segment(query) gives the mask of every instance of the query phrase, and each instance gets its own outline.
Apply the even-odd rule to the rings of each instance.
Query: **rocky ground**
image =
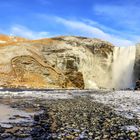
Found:
[[[41,140],[53,140],[57,139],[66,140],[112,140],[140,140],[140,119],[135,115],[132,117],[126,117],[125,115],[117,113],[116,104],[111,105],[112,99],[113,92],[109,92],[85,91],[62,91],[57,94],[56,95],[56,91],[52,91],[48,92],[44,92],[44,98],[42,93],[40,96],[27,94],[24,96],[22,95],[26,93],[10,93],[6,92],[5,96],[0,96],[0,103],[6,105],[10,106],[12,109],[16,109],[24,111],[30,115],[17,114],[10,118],[7,123],[1,122],[0,118],[0,139],[5,140]],[[127,99],[128,101],[134,93],[132,91],[130,96],[126,90],[125,96],[121,96],[122,100],[124,100],[126,106]],[[115,94],[114,99],[115,103],[119,104],[119,98]],[[136,93],[137,94],[133,96],[137,96],[136,101],[140,95],[140,94]],[[125,92],[118,92],[119,96]],[[133,113],[131,109],[128,110]],[[19,121],[18,119],[23,119]],[[128,98],[126,95],[129,95]]]

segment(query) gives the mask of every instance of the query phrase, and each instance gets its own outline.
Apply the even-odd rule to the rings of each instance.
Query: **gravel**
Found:
[[[22,111],[31,113],[32,121],[20,122],[10,122],[0,127],[0,139],[5,140],[10,140],[14,139],[23,140],[55,140],[59,139],[64,140],[98,140],[125,140],[140,139],[140,121],[138,117],[134,114],[135,110],[139,103],[139,95],[136,91],[133,96],[133,92],[121,91],[111,92],[81,91],[81,95],[79,91],[68,90],[66,91],[62,91],[60,92],[54,91],[55,93],[49,94],[49,96],[45,95],[45,96],[50,98],[46,98],[39,96],[38,99],[37,95],[31,96],[22,96],[18,96],[17,92],[14,96],[1,96],[0,101],[3,104],[5,104]],[[124,116],[125,112],[128,116],[128,113],[133,115],[133,117],[128,117]],[[123,106],[121,109],[122,113],[118,113],[119,106]],[[20,113],[19,116],[14,117],[11,119],[16,119],[20,117]],[[56,92],[60,95],[56,97]],[[64,98],[62,97],[64,92]],[[48,94],[44,92],[43,94]],[[53,94],[55,95],[53,99]],[[127,104],[129,105],[127,109]],[[65,95],[69,95],[68,97]],[[39,113],[32,113],[37,112]]]

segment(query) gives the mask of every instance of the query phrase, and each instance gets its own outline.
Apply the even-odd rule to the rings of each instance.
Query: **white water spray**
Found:
[[[135,85],[133,83],[134,77],[134,67],[135,61],[136,47],[134,46],[130,47],[115,47],[114,49],[114,53],[112,73],[113,74],[112,77],[112,87],[118,89],[122,89],[131,88]]]

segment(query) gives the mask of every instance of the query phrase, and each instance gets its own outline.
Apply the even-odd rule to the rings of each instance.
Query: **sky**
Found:
[[[64,35],[83,36],[93,38],[97,38],[108,41],[118,46],[127,46],[134,45],[140,41],[140,11],[139,13],[140,1],[138,0],[0,0],[0,33],[4,34],[13,35],[19,36],[31,39],[35,39],[52,37],[57,36]]]

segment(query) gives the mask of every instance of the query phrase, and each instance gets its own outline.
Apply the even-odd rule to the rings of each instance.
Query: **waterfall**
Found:
[[[116,89],[121,89],[132,88],[134,85],[134,81],[133,83],[134,77],[134,67],[135,61],[136,47],[132,46],[130,47],[115,47],[114,50],[113,62],[112,73],[112,87]]]

